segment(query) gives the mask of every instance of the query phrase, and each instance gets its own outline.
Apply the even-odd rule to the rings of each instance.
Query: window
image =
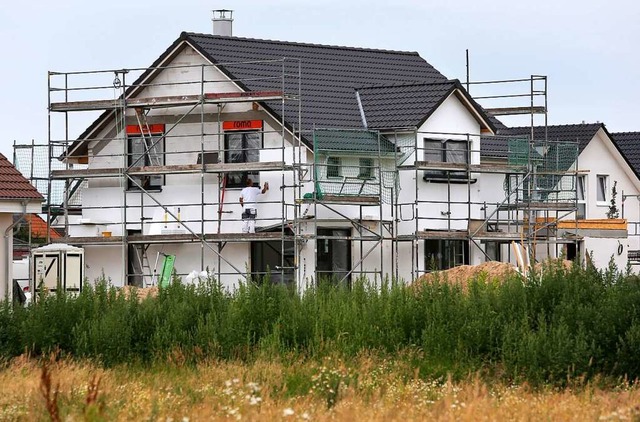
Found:
[[[147,135],[139,134],[127,134],[128,150],[128,166],[134,167],[153,166],[160,166],[164,165],[164,138],[162,133],[145,134]],[[128,181],[128,189],[138,189],[141,187],[148,190],[160,190],[164,184],[164,175],[143,175],[139,176],[132,176]],[[130,132],[129,127],[126,131]]]
[[[576,188],[577,188],[576,194],[577,204],[577,212],[576,219],[586,219],[586,176],[582,175],[577,177],[577,184]]]
[[[606,204],[608,196],[607,192],[608,188],[608,175],[597,175],[597,202]],[[603,204],[598,204],[601,205]]]
[[[373,158],[359,158],[359,171],[358,178],[363,179],[373,179]]]
[[[428,162],[437,163],[445,163],[468,164],[468,144],[466,140],[443,140],[424,138],[424,160]],[[467,171],[430,170],[426,170],[424,174],[425,180],[430,179],[445,179],[449,178],[464,179],[468,177]]]
[[[341,177],[341,159],[338,157],[328,157],[327,160],[327,178],[337,178]]]
[[[434,239],[425,240],[425,263],[427,272],[452,268],[456,266],[468,264],[469,246],[468,241],[462,240]]]
[[[498,242],[486,242],[485,245],[485,253],[487,256],[487,260],[497,261],[501,261],[501,244]]]
[[[262,148],[262,133],[257,131],[250,132],[237,132],[225,134],[225,163],[247,163],[259,161],[259,153]],[[259,172],[255,171],[251,172],[234,172],[226,174],[226,188],[233,188],[242,187],[246,186],[247,181],[250,177],[254,183],[259,185]]]

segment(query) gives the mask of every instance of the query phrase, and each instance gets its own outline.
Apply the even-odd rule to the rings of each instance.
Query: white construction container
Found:
[[[78,292],[82,290],[82,285],[84,277],[84,249],[65,244],[50,244],[32,250],[32,271],[31,290],[34,294],[34,298],[37,298],[37,294],[42,288],[46,288],[49,292],[54,292],[60,289],[71,292]]]

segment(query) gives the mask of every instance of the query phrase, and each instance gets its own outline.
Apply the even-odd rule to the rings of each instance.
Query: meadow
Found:
[[[38,304],[23,308],[0,304],[0,392],[0,420],[46,416],[55,401],[61,414],[98,420],[170,417],[175,420],[211,417],[260,419],[283,418],[320,420],[350,418],[373,420],[440,418],[464,419],[485,411],[488,419],[528,419],[557,416],[563,419],[637,418],[640,411],[635,405],[639,394],[635,381],[640,374],[640,278],[612,267],[604,271],[564,266],[558,262],[525,279],[515,275],[499,280],[480,276],[463,286],[436,279],[417,287],[386,280],[359,280],[349,287],[324,282],[302,294],[280,285],[247,283],[231,293],[212,280],[195,286],[176,283],[143,300],[120,293],[103,280],[74,298],[63,294],[40,297]]]

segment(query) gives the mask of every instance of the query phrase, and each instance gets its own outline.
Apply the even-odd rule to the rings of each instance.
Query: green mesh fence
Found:
[[[48,180],[50,170],[62,170],[66,169],[66,164],[56,158],[50,159],[49,145],[43,144],[14,145],[14,164],[24,177],[28,179],[45,198],[45,204],[50,205],[58,206],[62,205],[64,200],[65,184],[64,180],[51,180],[51,198],[48,197]],[[80,206],[82,201],[82,188],[86,185],[86,181],[80,182],[72,181],[70,186],[76,183],[81,183],[74,193],[69,199],[69,206]],[[65,149],[62,145],[52,146],[51,157],[59,157],[64,153]],[[73,168],[81,168],[87,166],[79,166],[77,165]]]
[[[397,151],[395,145],[388,139],[375,131],[361,130],[327,129],[316,129],[313,136],[314,142],[315,194],[319,200],[328,195],[339,197],[376,197],[384,203],[392,203],[392,195],[397,194],[398,188],[398,180],[396,168]]]
[[[531,173],[525,180],[523,176],[511,177],[510,181],[505,183],[505,190],[509,190],[511,195],[519,201],[548,202],[571,202],[576,200],[576,175],[574,171],[578,155],[578,142],[536,141],[530,141],[526,139],[508,139],[508,161],[509,165],[525,168]]]

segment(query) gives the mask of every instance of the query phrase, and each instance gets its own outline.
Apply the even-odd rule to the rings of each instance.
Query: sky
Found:
[[[610,132],[640,131],[640,53],[640,2],[636,0],[544,0],[530,1],[498,0],[486,1],[400,0],[393,2],[379,0],[327,1],[287,0],[282,1],[246,0],[207,1],[195,0],[111,0],[107,2],[79,0],[4,2],[0,11],[1,66],[2,94],[0,100],[0,152],[11,159],[13,143],[48,143],[47,71],[77,71],[147,67],[184,31],[208,33],[212,32],[211,9],[234,9],[233,31],[235,36],[360,47],[415,51],[450,79],[466,80],[465,50],[469,50],[471,81],[522,78],[535,74],[548,76],[548,124],[604,122]],[[75,137],[83,131],[84,123],[73,122],[69,137]],[[485,94],[472,86],[471,95]],[[523,121],[505,121],[515,126]]]

